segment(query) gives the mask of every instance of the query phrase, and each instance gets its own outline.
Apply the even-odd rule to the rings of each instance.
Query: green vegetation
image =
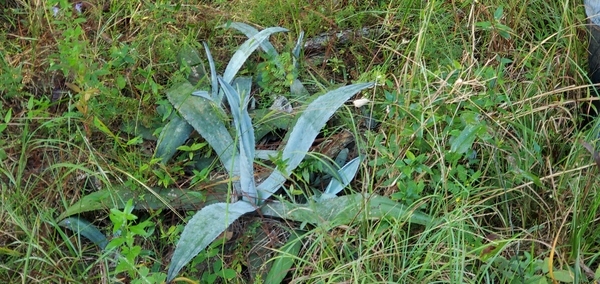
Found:
[[[583,124],[588,91],[585,14],[580,1],[540,1],[523,5],[522,1],[377,1],[184,1],[178,4],[162,1],[87,1],[76,5],[64,0],[34,1],[7,0],[0,7],[0,218],[0,283],[66,282],[76,283],[284,283],[589,283],[600,280],[600,231],[594,226],[600,204],[597,157],[598,123]]]

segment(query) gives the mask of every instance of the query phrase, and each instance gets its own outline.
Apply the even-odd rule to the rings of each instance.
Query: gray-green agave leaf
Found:
[[[215,102],[219,102],[219,106],[220,108],[220,103],[222,99],[219,95],[218,82],[215,64],[209,48],[205,41],[203,44],[205,51],[209,64],[210,72],[211,88],[212,100]]]
[[[228,27],[233,28],[243,33],[246,37],[250,38],[256,35],[259,31],[253,27],[247,24],[239,22],[232,22]],[[274,58],[278,57],[278,53],[277,51],[272,44],[268,41],[264,41],[260,43],[261,50],[262,49],[269,57]]]
[[[171,263],[168,271],[167,282],[172,281],[182,268],[201,251],[203,250],[231,225],[239,217],[256,209],[252,204],[244,201],[239,201],[231,204],[225,203],[218,203],[207,206],[202,209],[195,214],[185,227],[171,259]]]
[[[223,75],[223,79],[230,84],[241,67],[246,61],[249,56],[258,48],[261,43],[265,41],[268,37],[274,33],[279,32],[285,32],[289,30],[283,28],[277,27],[272,27],[261,31],[251,37],[243,44],[239,48],[234,54],[231,59]]]
[[[239,163],[235,144],[222,119],[223,115],[217,103],[203,97],[195,96],[191,95],[195,88],[189,82],[184,82],[173,86],[167,92],[167,98],[186,120],[208,143],[214,150],[222,163],[229,173],[233,176],[238,172]]]
[[[341,179],[332,178],[325,191],[321,196],[317,198],[319,202],[336,197],[337,193],[338,193],[346,187],[354,177],[360,165],[361,160],[359,156],[345,165],[338,171],[338,175]]]
[[[238,94],[232,86],[219,77],[218,79],[230,105],[236,131],[237,139],[239,142],[240,163],[239,167],[240,181],[240,187],[243,199],[255,205],[257,195],[254,180],[254,168],[253,166],[255,146],[255,140],[252,122],[247,110],[250,94]]]
[[[334,113],[343,103],[360,91],[373,86],[373,83],[362,83],[342,87],[326,93],[316,99],[304,110],[293,128],[282,154],[282,159],[286,165],[285,169],[276,168],[270,176],[257,187],[260,202],[265,200],[272,195],[275,191],[279,189],[286,179],[285,173],[289,173],[297,167],[304,158],[319,132]]]

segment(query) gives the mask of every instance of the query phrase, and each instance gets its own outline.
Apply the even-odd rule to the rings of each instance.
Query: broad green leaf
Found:
[[[209,144],[217,154],[221,162],[230,174],[236,172],[235,167],[239,166],[238,158],[236,154],[236,149],[233,140],[221,118],[220,108],[208,99],[191,95],[195,88],[189,82],[184,82],[175,85],[167,91],[167,96],[169,100],[180,113]]]
[[[503,15],[503,6],[500,6],[495,10],[494,15],[494,19],[497,20],[501,20],[501,19]]]
[[[207,206],[202,209],[195,214],[185,227],[171,259],[171,263],[168,272],[167,282],[173,280],[184,266],[201,251],[203,250],[232,224],[236,220],[241,216],[256,209],[253,205],[244,201],[240,201],[233,203],[218,203]]]
[[[542,187],[544,187],[543,186],[539,177],[530,172],[519,169],[516,169],[516,172],[520,174],[527,179],[531,181],[536,185]]]
[[[461,132],[452,142],[450,151],[462,154],[466,153],[472,146],[478,134],[478,132],[485,128],[485,126],[480,124],[474,125],[469,123]]]
[[[58,223],[59,225],[69,229],[93,242],[95,244],[101,249],[104,249],[108,243],[108,240],[105,235],[98,230],[94,225],[87,221],[78,217],[70,217],[65,219]]]
[[[292,233],[289,239],[285,245],[281,249],[278,256],[276,256],[268,273],[265,279],[265,283],[271,283],[276,284],[281,283],[291,268],[295,261],[299,253],[302,246],[302,243],[297,233]]]
[[[165,126],[162,130],[158,140],[156,148],[155,157],[161,158],[161,162],[165,164],[171,159],[177,150],[178,147],[184,144],[189,137],[193,130],[193,127],[189,124],[182,118],[179,116],[175,115]]]
[[[317,225],[326,222],[332,222],[336,225],[350,224],[352,222],[358,220],[362,220],[361,215],[368,219],[391,219],[406,218],[408,222],[423,225],[429,225],[433,223],[434,219],[426,214],[411,209],[386,197],[374,195],[368,196],[364,196],[360,193],[332,198],[322,202],[312,202],[308,204],[296,204],[285,201],[270,202],[264,205],[261,209],[261,213],[266,216],[271,216],[299,222],[304,222]]]
[[[209,64],[211,76],[211,90],[213,101],[217,103],[220,108],[220,103],[222,102],[222,98],[219,95],[218,82],[215,64],[212,56],[208,46],[205,41],[203,43]]]
[[[338,176],[342,179],[340,180],[333,177],[324,192],[317,200],[320,202],[333,198],[342,190],[347,186],[355,175],[360,165],[361,160],[359,156],[345,165],[338,171]]]
[[[66,209],[56,220],[61,220],[69,216],[81,213],[98,210],[104,210],[114,208],[121,209],[125,207],[127,200],[131,199],[135,200],[135,209],[151,209],[155,210],[167,207],[161,200],[152,194],[147,193],[142,194],[140,190],[132,190],[127,187],[120,187],[122,188],[100,190],[84,196],[78,201]],[[227,192],[227,187],[225,183],[211,188],[211,193],[216,193],[208,195],[196,191],[177,189],[154,188],[154,190],[162,199],[167,201],[173,208],[191,210],[198,209],[207,204],[226,200]]]
[[[255,150],[255,158],[265,160],[269,160],[273,157],[275,157],[278,155],[278,151],[276,150]]]
[[[255,140],[252,122],[247,110],[250,94],[238,94],[232,87],[220,77],[218,79],[229,103],[234,120],[234,124],[239,145],[240,156],[238,160],[240,161],[239,167],[240,185],[243,200],[256,204],[256,199],[257,195],[255,186],[254,175],[254,168],[253,164],[254,160]]]
[[[309,104],[305,111],[303,111],[297,122],[292,130],[282,154],[282,159],[286,164],[286,168],[282,169],[276,168],[270,176],[258,186],[259,201],[264,201],[274,193],[286,180],[284,173],[289,173],[298,166],[304,158],[319,132],[334,113],[343,103],[360,91],[366,88],[373,86],[373,83],[362,83],[341,87],[327,93],[319,97]]]
[[[554,278],[553,280],[559,281],[565,283],[573,283],[574,281],[574,276],[572,272],[565,270],[554,270],[553,273]],[[550,276],[550,274],[547,275]]]
[[[288,30],[283,28],[277,27],[272,27],[261,31],[248,39],[245,43],[241,45],[232,57],[223,75],[223,79],[228,83],[231,83],[233,79],[241,67],[247,59],[261,43],[267,39],[271,34],[278,32],[284,32]]]

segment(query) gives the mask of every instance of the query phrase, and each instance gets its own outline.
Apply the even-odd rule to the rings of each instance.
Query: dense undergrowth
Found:
[[[248,37],[230,27],[239,21],[261,30],[277,26],[290,30],[268,37],[279,55],[253,52],[236,75],[252,79],[250,110],[257,151],[280,150],[280,154],[253,160],[252,177],[259,184],[275,169],[286,168],[285,148],[294,124],[313,101],[343,86],[375,81],[375,87],[363,90],[342,106],[310,145],[310,152],[286,178],[283,187],[251,213],[243,215],[184,266],[173,281],[192,283],[342,283],[547,283],[551,282],[588,283],[600,279],[598,217],[598,167],[593,160],[598,134],[596,121],[582,127],[590,82],[586,76],[586,24],[582,3],[572,0],[524,4],[520,1],[321,1],[185,1],[176,5],[165,1],[6,1],[0,18],[0,183],[0,281],[8,283],[54,282],[59,283],[163,283],[187,222],[208,204],[237,201],[237,176],[228,177],[233,166],[219,162],[218,151],[198,126],[185,126],[186,113],[173,100],[173,91],[189,85],[202,90],[216,90],[203,42],[214,58],[216,74],[223,74],[235,51]],[[330,181],[340,179],[339,166],[359,160],[358,173],[333,202],[321,197]],[[234,128],[238,120],[230,100],[213,106],[236,143],[248,138]],[[297,207],[284,216],[272,217],[279,203]],[[161,135],[176,125],[188,136]],[[294,52],[303,31],[302,52]],[[304,210],[320,213],[306,216],[292,212]],[[293,83],[296,79],[304,85],[301,93]],[[276,110],[268,109],[279,100]]]

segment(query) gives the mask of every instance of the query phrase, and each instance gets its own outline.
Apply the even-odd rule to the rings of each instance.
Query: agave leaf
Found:
[[[209,64],[211,76],[211,89],[212,97],[214,102],[218,102],[218,106],[220,107],[220,102],[222,101],[222,97],[219,96],[218,82],[217,77],[216,69],[214,61],[208,46],[206,42],[203,42],[203,44]]]
[[[78,217],[70,217],[65,219],[57,224],[61,226],[69,229],[77,234],[82,236],[88,239],[98,246],[102,251],[106,246],[108,244],[108,240],[104,234],[97,229],[94,225],[87,221]]]
[[[205,98],[194,96],[190,96],[195,89],[188,81],[175,85],[167,91],[167,96],[169,100],[180,113],[209,144],[214,149],[223,165],[231,176],[235,176],[238,171],[239,162],[233,140],[221,118],[220,109],[211,101]],[[240,186],[234,183],[235,188]]]
[[[188,139],[190,135],[193,130],[193,127],[187,123],[184,119],[177,115],[175,115],[165,126],[161,132],[158,141],[155,153],[155,157],[161,158],[161,162],[164,164],[168,162],[176,152],[178,147],[184,144],[184,142]]]
[[[276,65],[279,69],[284,70],[283,66],[278,58],[278,52],[269,41],[263,41],[260,45],[261,49],[274,61]],[[257,34],[258,30],[251,26],[244,23],[234,22],[229,25],[229,27],[236,29],[241,32],[249,38],[250,38]],[[292,52],[293,56],[293,62],[296,72],[299,68],[299,60],[302,47],[303,43],[304,32],[301,32],[298,39],[296,44]],[[291,86],[291,94],[295,97],[299,97],[308,96],[309,93],[300,81],[296,79]]]
[[[206,75],[203,64],[198,50],[191,46],[187,45],[182,48],[178,54],[178,57],[180,64],[184,63],[191,68],[191,72],[187,79],[192,85],[197,86],[198,84]]]
[[[233,22],[228,26],[235,29],[241,32],[249,38],[253,37],[254,36],[258,33],[258,30],[251,26],[247,24],[239,22]],[[278,53],[271,43],[268,41],[264,41],[260,43],[260,45],[261,49],[270,57],[275,59],[278,55]]]
[[[332,198],[324,202],[311,202],[307,204],[296,204],[285,201],[276,201],[265,204],[261,209],[261,213],[266,216],[271,216],[289,220],[317,225],[326,222],[330,222],[332,226],[347,225],[356,220],[362,220],[361,215],[368,219],[392,219],[405,218],[411,223],[426,225],[432,224],[435,220],[428,215],[420,212],[414,211],[407,207],[386,197],[378,196],[377,195],[365,196],[360,193]]]
[[[203,250],[232,224],[236,220],[241,216],[256,209],[253,205],[244,201],[239,201],[231,204],[225,203],[218,203],[207,206],[202,209],[195,214],[185,227],[171,259],[171,263],[168,272],[167,283],[174,279],[181,269],[193,258],[201,251]]]
[[[302,31],[299,36],[295,46],[292,51],[293,59],[293,63],[296,70],[296,72],[299,68],[299,64],[300,54],[302,49],[303,43],[304,32]]]
[[[333,198],[342,190],[347,186],[355,175],[359,167],[361,161],[359,156],[345,165],[338,171],[338,176],[342,179],[332,178],[324,192],[318,199],[316,200],[320,202],[329,199]]]
[[[258,186],[259,201],[264,201],[274,193],[286,180],[284,173],[289,173],[298,166],[304,158],[319,132],[337,109],[346,101],[355,94],[364,89],[373,86],[373,83],[362,83],[341,87],[327,93],[319,97],[309,104],[305,111],[303,112],[292,130],[282,154],[282,159],[286,164],[285,169],[276,168],[270,176]]]
[[[277,27],[272,27],[261,31],[248,39],[245,43],[241,45],[232,57],[223,75],[223,79],[228,83],[232,83],[231,82],[241,67],[256,48],[272,34],[278,32],[284,32],[288,30],[283,28]]]
[[[255,150],[255,158],[265,160],[269,160],[272,158],[270,157],[275,157],[277,156],[279,151],[275,150]]]
[[[278,58],[279,55],[277,51],[269,41],[263,41],[260,45],[261,49],[271,58],[279,69],[283,70],[285,69],[282,64]],[[250,38],[257,34],[258,30],[251,26],[244,23],[234,22],[229,25],[229,27],[236,29],[241,32],[249,38]],[[293,56],[293,63],[296,70],[294,71],[298,71],[299,67],[299,60],[302,47],[303,43],[304,32],[301,32],[298,39],[296,44],[292,52]],[[297,79],[291,84],[291,94],[295,97],[301,97],[308,96],[309,93],[300,81]]]
[[[254,169],[253,164],[254,160],[255,140],[252,122],[247,110],[250,94],[239,94],[234,90],[232,86],[219,77],[219,81],[229,103],[234,120],[234,123],[239,142],[240,151],[240,155],[239,159],[240,163],[239,167],[240,173],[240,188],[242,192],[242,199],[256,205],[256,199],[257,195],[254,180]]]
[[[476,125],[467,125],[455,139],[451,143],[451,147],[450,151],[462,154],[466,153],[472,146],[479,133],[486,130],[485,125]]]
[[[237,77],[233,80],[231,84],[230,84],[240,97],[242,96],[247,100],[249,101],[252,90],[251,88],[252,86],[252,78],[248,76],[240,76],[242,77]]]
[[[192,92],[192,95],[204,98],[211,101],[214,101],[213,97],[206,91],[204,90],[200,90]]]
[[[309,95],[309,93],[300,80],[296,79],[295,79],[290,87],[290,92],[294,98],[299,99],[297,100],[302,100],[302,98],[310,96]]]
[[[120,187],[110,190],[108,189],[97,191],[84,196],[75,203],[66,209],[57,219],[58,221],[73,215],[91,211],[113,208],[121,209],[125,207],[127,200],[131,199],[135,200],[135,209],[150,209],[155,210],[167,207],[161,200],[152,194],[141,194],[139,190],[133,190],[128,187]],[[166,201],[173,207],[179,209],[194,210],[203,207],[204,205],[226,200],[227,194],[227,184],[220,184],[215,186],[211,187],[211,194],[207,195],[201,192],[176,189],[153,188],[153,189],[162,199]]]

